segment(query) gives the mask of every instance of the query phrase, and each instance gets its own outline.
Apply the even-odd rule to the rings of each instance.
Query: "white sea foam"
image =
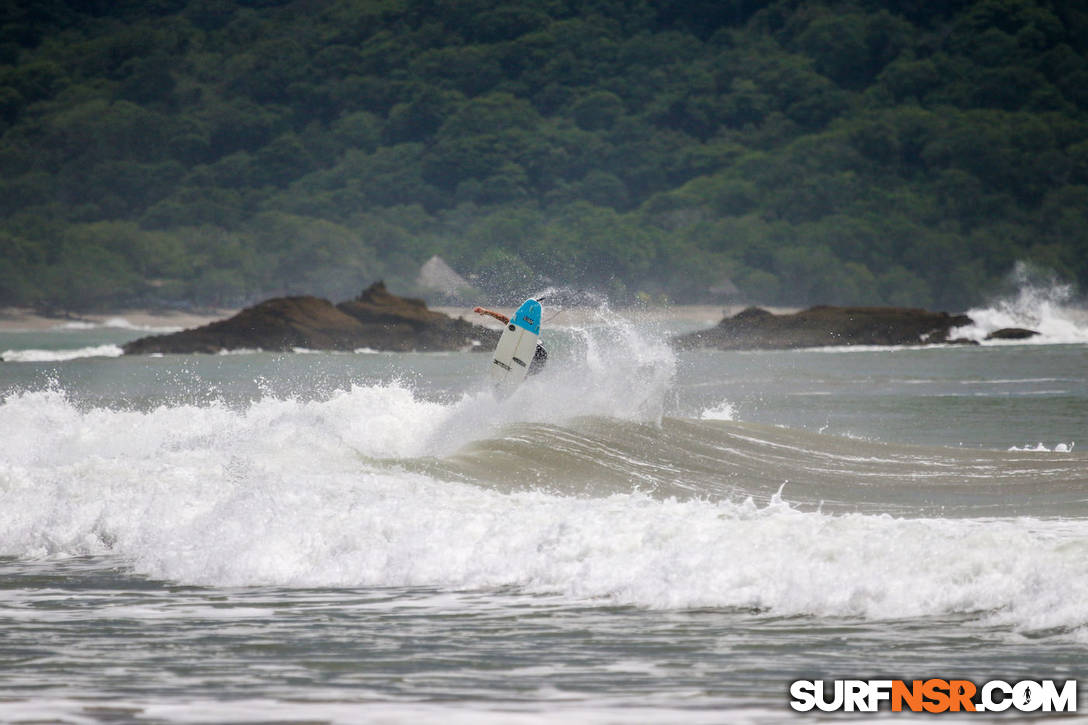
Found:
[[[1067,453],[1072,452],[1075,446],[1075,442],[1063,443],[1056,443],[1053,448],[1049,448],[1040,441],[1036,445],[1032,446],[1030,444],[1022,447],[1018,446],[1013,446],[1008,449],[1011,452],[1044,452]]]
[[[1074,303],[1075,294],[1072,285],[1059,283],[1052,279],[1039,279],[1026,264],[1017,263],[1010,280],[1018,287],[1016,294],[998,300],[987,306],[968,310],[967,315],[974,321],[972,325],[951,330],[950,338],[962,337],[988,344],[1065,344],[1088,343],[1088,311]],[[1041,334],[1023,340],[1005,341],[985,341],[986,337],[995,331],[1007,328],[1017,328],[1033,330]]]
[[[95,357],[118,357],[124,354],[122,348],[116,345],[107,344],[74,349],[46,350],[42,349],[31,349],[9,350],[3,352],[0,356],[5,362],[56,362]]]
[[[185,583],[221,586],[431,586],[458,589],[513,587],[577,599],[659,608],[756,607],[778,613],[891,618],[973,613],[1021,631],[1057,630],[1088,640],[1088,521],[1015,519],[898,519],[881,515],[833,515],[799,511],[778,499],[763,508],[749,502],[661,500],[636,492],[600,497],[558,495],[522,490],[509,494],[463,482],[442,481],[377,459],[432,455],[436,433],[481,403],[472,396],[447,405],[423,400],[396,385],[353,388],[318,402],[263,399],[240,411],[223,406],[166,406],[147,412],[78,408],[57,391],[12,394],[0,406],[0,556],[69,556],[112,552],[144,574]]]
[[[703,420],[713,420],[732,421],[736,420],[737,411],[735,405],[727,400],[723,400],[717,404],[702,411],[700,418]]]
[[[113,316],[100,321],[80,320],[66,322],[56,326],[52,329],[59,331],[74,331],[100,329],[104,328],[156,332],[174,332],[183,328],[176,326],[153,326],[136,324],[123,317]]]
[[[260,348],[236,348],[234,349],[222,349],[215,353],[221,356],[244,355],[258,354],[264,352],[264,350]]]

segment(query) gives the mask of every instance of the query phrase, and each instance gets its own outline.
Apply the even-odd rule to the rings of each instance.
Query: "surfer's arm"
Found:
[[[497,312],[481,307],[475,307],[474,312],[479,314],[491,316],[504,324],[508,324],[510,318]]]

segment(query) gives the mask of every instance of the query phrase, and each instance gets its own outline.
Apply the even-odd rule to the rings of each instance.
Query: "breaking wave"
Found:
[[[62,331],[85,330],[111,329],[165,333],[179,331],[181,327],[174,325],[143,325],[131,322],[126,317],[114,316],[97,321],[91,320],[77,320],[65,322],[55,326],[54,330]]]
[[[1014,344],[1067,344],[1088,343],[1088,310],[1077,304],[1074,287],[1051,278],[1041,279],[1025,263],[1017,263],[1009,279],[1018,291],[985,307],[971,309],[966,313],[973,321],[973,325],[953,330],[950,337],[963,337],[988,344],[1009,344],[1002,341],[986,341],[987,336],[998,330],[1012,328],[1032,330],[1040,334],[1026,339],[1016,340]]]
[[[534,422],[514,421],[522,403],[473,393],[448,403],[424,400],[402,385],[358,386],[316,401],[264,398],[239,409],[223,405],[164,405],[147,412],[76,406],[59,390],[13,393],[0,404],[0,557],[115,556],[141,574],[184,583],[223,586],[516,588],[594,602],[658,608],[739,607],[789,614],[898,618],[960,613],[1023,631],[1058,631],[1084,639],[1088,620],[1088,517],[1062,503],[1066,517],[1006,515],[999,503],[1013,497],[1082,497],[1085,457],[1071,452],[1064,458],[903,448],[720,420],[654,419],[634,400],[605,416],[571,417],[542,402]],[[951,512],[959,501],[966,515],[941,515],[924,508],[926,499]],[[474,428],[474,423],[504,411],[508,420]]]
[[[30,349],[8,350],[0,354],[0,359],[6,362],[29,362],[33,363],[50,362],[60,362],[93,357],[120,357],[123,353],[122,348],[116,345],[106,344],[73,349],[46,350],[42,349]]]

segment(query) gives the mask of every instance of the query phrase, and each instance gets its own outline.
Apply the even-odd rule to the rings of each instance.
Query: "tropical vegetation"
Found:
[[[601,291],[617,299],[709,300],[730,279],[741,298],[757,302],[891,304],[961,309],[981,298],[1021,259],[1088,287],[1088,9],[1044,0],[774,0],[5,0],[0,34],[0,304],[67,309],[133,305],[237,305],[275,294],[307,292],[343,299],[379,277],[408,292],[421,262],[438,253],[490,297],[516,296],[546,283]]]

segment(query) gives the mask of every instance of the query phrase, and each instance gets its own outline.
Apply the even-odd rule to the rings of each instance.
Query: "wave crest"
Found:
[[[1021,328],[1037,331],[1039,335],[1023,340],[1018,340],[1016,344],[1067,344],[1088,343],[1088,311],[1077,305],[1074,286],[1060,283],[1052,276],[1041,275],[1024,262],[1018,262],[1010,276],[1010,282],[1017,288],[1015,293],[995,301],[988,306],[967,310],[974,324],[952,330],[949,337],[962,337],[982,342],[993,332],[1007,328]]]
[[[107,344],[74,349],[49,350],[35,349],[8,350],[0,354],[0,358],[5,362],[59,362],[92,357],[120,357],[124,351],[117,345]]]

